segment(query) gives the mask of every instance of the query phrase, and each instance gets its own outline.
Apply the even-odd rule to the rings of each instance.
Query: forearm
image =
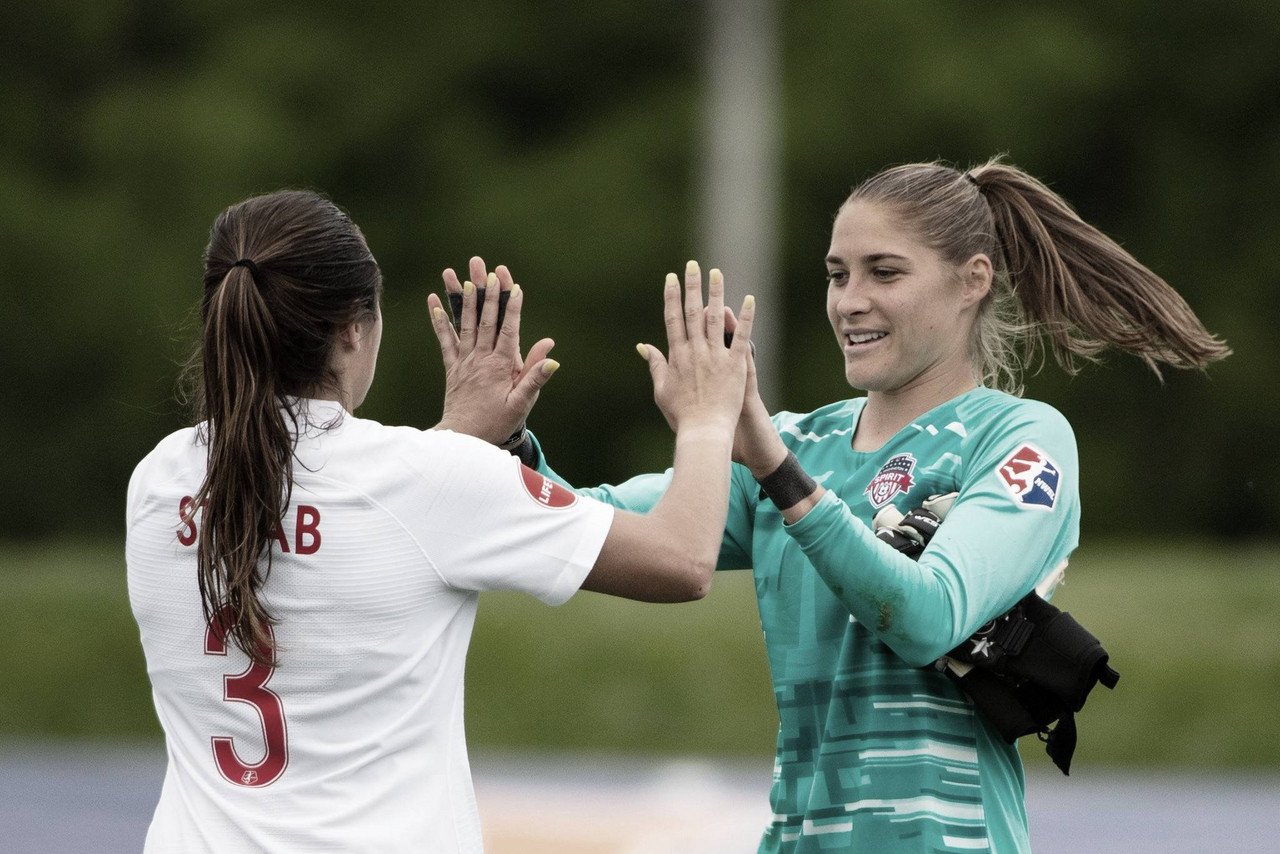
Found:
[[[819,499],[808,513],[787,528],[821,578],[858,621],[869,628],[907,662],[924,666],[967,637],[962,595],[956,577],[932,555],[918,564],[876,538],[870,528],[854,515],[834,494]]]
[[[729,492],[731,435],[727,431],[711,427],[694,427],[677,434],[672,480],[663,496],[648,514],[656,528],[655,535],[686,544],[698,564],[714,567],[725,527]]]
[[[536,436],[530,431],[528,435],[532,453],[527,465],[580,495],[586,496],[619,509],[638,514],[647,514],[653,509],[666,492],[674,477],[674,469],[668,468],[665,472],[641,474],[617,484],[606,484],[590,488],[576,487],[552,469]],[[721,537],[717,566],[719,570],[749,568],[752,564],[750,553],[751,530],[753,519],[752,505],[758,489],[747,473],[745,477],[735,476],[734,471],[740,467],[731,465],[729,479],[729,504],[726,523]]]
[[[725,527],[729,488],[729,437],[726,431],[694,427],[680,432],[676,440],[675,464],[670,484],[661,498],[646,515],[618,512],[595,567],[582,588],[645,601],[670,602],[694,600],[703,597],[710,587]]]

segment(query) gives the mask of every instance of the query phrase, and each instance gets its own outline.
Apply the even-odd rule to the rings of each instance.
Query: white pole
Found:
[[[772,411],[780,406],[779,385],[783,348],[781,318],[783,303],[777,264],[780,131],[778,112],[780,78],[777,0],[707,0],[708,34],[704,120],[703,213],[704,267],[720,266],[726,280],[726,301],[736,310],[747,293],[755,294],[759,314],[753,335],[760,388],[764,402]]]

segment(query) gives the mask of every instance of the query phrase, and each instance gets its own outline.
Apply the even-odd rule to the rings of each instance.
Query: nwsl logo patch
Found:
[[[1060,468],[1044,452],[1029,444],[1023,444],[996,469],[1004,484],[1014,498],[1023,506],[1052,510],[1055,506],[1061,478]]]
[[[904,453],[893,457],[885,463],[868,484],[864,491],[873,506],[878,509],[884,506],[898,494],[908,492],[915,482],[911,476],[917,461],[911,453]]]

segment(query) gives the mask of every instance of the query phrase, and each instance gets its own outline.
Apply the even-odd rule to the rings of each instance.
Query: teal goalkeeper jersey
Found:
[[[759,846],[759,852],[1029,852],[1022,766],[1015,747],[1002,741],[948,678],[928,665],[970,637],[983,623],[1007,610],[1068,558],[1078,540],[1077,450],[1069,423],[1050,406],[979,387],[928,411],[874,452],[853,451],[850,443],[865,398],[835,403],[808,414],[781,413],[772,418],[783,440],[808,472],[829,491],[798,523],[788,526],[743,466],[733,466],[729,512],[719,563],[721,569],[752,567],[780,723],[771,798],[774,816]],[[918,563],[873,537],[870,525],[876,510],[891,504],[905,513],[930,496],[954,491],[960,495]],[[644,513],[657,502],[670,480],[670,472],[580,491],[620,508]]]

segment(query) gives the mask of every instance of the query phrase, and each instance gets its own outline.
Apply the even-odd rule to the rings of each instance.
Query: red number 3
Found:
[[[244,762],[236,750],[231,737],[217,736],[211,738],[212,749],[216,765],[224,778],[233,784],[249,787],[263,787],[269,785],[282,775],[288,763],[287,731],[283,705],[278,695],[265,686],[275,671],[273,667],[251,662],[248,668],[240,675],[224,675],[224,701],[247,703],[255,709],[261,721],[265,752],[260,761],[252,764]],[[205,638],[205,654],[225,656],[227,649],[224,626],[231,616],[227,605],[210,623]],[[273,638],[272,630],[268,625],[266,633]]]

